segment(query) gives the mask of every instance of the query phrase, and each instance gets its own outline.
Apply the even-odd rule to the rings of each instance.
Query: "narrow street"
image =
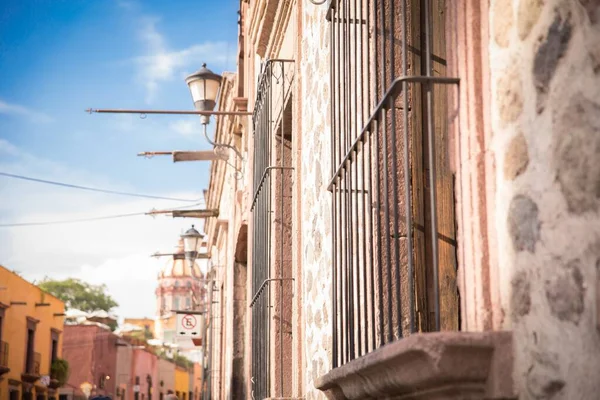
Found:
[[[577,0],[219,0],[66,2],[5,0],[0,10],[0,358],[0,400],[202,400],[219,399],[342,400],[403,399],[442,400],[600,400],[600,279],[600,2]]]

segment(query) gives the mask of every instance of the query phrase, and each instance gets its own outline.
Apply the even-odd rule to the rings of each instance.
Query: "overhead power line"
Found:
[[[11,174],[3,172],[0,172],[0,176],[3,176],[18,179],[47,184],[70,188],[117,195],[136,197],[164,200],[178,201],[183,202],[197,202],[202,199],[184,199],[158,196],[118,191],[103,189],[94,188],[71,184],[40,179],[19,175]]]
[[[148,215],[148,211],[144,212],[140,212],[124,214],[111,215],[107,216],[84,218],[79,219],[63,220],[54,221],[36,222],[12,223],[0,224],[0,228],[9,227],[41,226],[50,225],[72,224],[76,223],[97,221],[131,217],[135,216]],[[177,209],[182,209],[190,206],[186,206],[174,208]],[[199,205],[198,203],[191,206]]]
[[[128,214],[124,214],[98,217],[78,219],[68,220],[55,221],[39,222],[15,223],[9,224],[0,224],[0,227],[8,227],[31,226],[54,225],[63,224],[69,224],[74,223],[95,221],[112,219],[129,217],[143,215],[147,213],[130,213]]]

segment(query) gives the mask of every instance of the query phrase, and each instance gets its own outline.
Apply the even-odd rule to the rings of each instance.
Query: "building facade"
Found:
[[[187,369],[181,366],[175,365],[175,393],[179,400],[189,400],[189,384],[190,380],[189,373]]]
[[[108,329],[92,324],[90,325],[68,325],[64,326],[63,350],[64,357],[69,363],[71,370],[67,384],[61,390],[61,394],[65,394],[69,399],[82,399],[86,396],[82,389],[82,385],[90,385],[96,394],[106,396],[117,397],[117,389],[119,382],[119,374],[117,370],[118,354],[120,339]]]
[[[0,398],[14,400],[33,400],[58,399],[56,379],[49,379],[45,384],[41,378],[47,376],[51,378],[51,366],[53,361],[62,357],[64,307],[63,302],[0,265]]]
[[[158,400],[163,400],[166,396],[169,390],[175,392],[175,381],[176,383],[175,374],[175,364],[170,361],[165,359],[159,358],[158,361],[158,372],[157,376],[158,382]]]
[[[115,383],[116,387],[116,395],[113,399],[118,400],[131,400],[126,396],[134,382],[131,375],[131,367],[133,360],[133,346],[123,340],[118,341],[117,354],[117,359]]]
[[[137,327],[141,328],[137,334],[142,338],[151,338],[156,337],[155,328],[155,318],[125,318],[123,322],[124,326]]]
[[[131,369],[131,377],[133,381],[130,389],[128,392],[128,398],[135,400],[151,400],[155,398],[153,394],[160,392],[156,389],[159,385],[157,380],[158,368],[158,358],[156,354],[149,349],[136,346],[133,350]],[[157,393],[156,399],[160,396]]]
[[[253,116],[215,117],[216,142],[235,146],[243,159],[231,153],[227,161],[213,161],[206,207],[219,210],[219,216],[205,221],[211,258],[205,398],[264,398],[583,399],[597,398],[600,383],[589,374],[598,370],[600,350],[597,272],[599,229],[598,135],[600,6],[585,1],[475,0],[442,1],[356,0],[316,1],[240,0],[238,71],[225,74],[217,107],[221,111],[252,111]]]

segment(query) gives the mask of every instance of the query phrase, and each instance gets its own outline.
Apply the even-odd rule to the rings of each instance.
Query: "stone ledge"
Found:
[[[264,400],[305,400],[304,397],[267,397],[269,398],[265,398]]]
[[[389,344],[347,364],[333,370],[318,379],[315,383],[316,388],[324,392],[330,400],[340,400],[376,399],[380,398],[437,400],[446,399],[477,400],[484,399],[517,398],[513,395],[512,379],[505,376],[512,376],[512,332],[491,332],[479,333],[457,332],[437,332],[435,333],[416,334]]]

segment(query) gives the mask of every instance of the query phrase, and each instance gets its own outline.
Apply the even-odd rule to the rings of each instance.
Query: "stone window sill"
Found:
[[[453,399],[469,400],[492,399],[515,399],[512,380],[512,332],[502,332],[468,333],[464,332],[438,332],[434,333],[416,334],[389,344],[366,355],[331,371],[318,379],[315,386],[326,394],[327,398],[333,400],[383,399],[411,399],[430,400]]]

